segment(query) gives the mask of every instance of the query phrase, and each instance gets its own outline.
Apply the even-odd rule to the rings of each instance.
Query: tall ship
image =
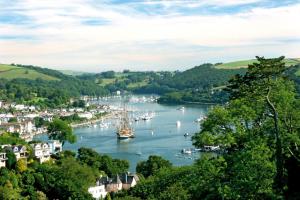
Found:
[[[118,139],[124,139],[133,138],[135,137],[134,132],[134,131],[130,125],[130,123],[127,110],[125,106],[126,105],[124,105],[120,118],[119,123],[117,127],[117,135]]]

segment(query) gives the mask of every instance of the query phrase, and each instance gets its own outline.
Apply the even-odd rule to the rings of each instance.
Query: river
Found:
[[[148,121],[144,121],[132,122],[136,137],[125,141],[116,139],[116,127],[112,124],[116,123],[112,120],[107,122],[110,123],[109,128],[91,127],[80,127],[75,129],[74,132],[77,136],[78,141],[74,144],[65,143],[64,148],[66,150],[76,150],[81,147],[86,147],[91,148],[102,154],[108,154],[114,158],[127,159],[130,163],[130,171],[135,171],[136,164],[140,161],[147,159],[149,155],[159,155],[169,160],[176,166],[187,165],[192,164],[196,158],[200,157],[200,153],[194,153],[190,155],[186,155],[181,153],[182,148],[193,148],[191,137],[194,133],[199,132],[201,126],[194,121],[201,116],[205,116],[209,108],[207,105],[162,105],[155,102],[129,102],[127,106],[129,110],[135,110],[129,115],[138,115],[145,112],[155,112],[155,117]],[[115,105],[120,105],[122,101],[117,98],[113,98],[100,103]],[[38,136],[38,139],[45,139],[45,136]],[[189,137],[184,137],[184,133],[189,133]],[[180,127],[175,123],[180,120]],[[184,110],[179,110],[182,106],[184,106]]]

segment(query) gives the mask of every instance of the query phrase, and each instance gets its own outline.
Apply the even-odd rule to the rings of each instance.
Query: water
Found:
[[[187,165],[192,164],[196,158],[200,157],[200,153],[196,153],[191,155],[184,155],[180,153],[183,148],[192,148],[191,135],[200,131],[200,124],[193,121],[201,116],[207,115],[208,106],[204,105],[163,105],[152,102],[153,103],[147,103],[128,103],[128,108],[136,110],[129,115],[137,115],[138,113],[149,112],[155,112],[156,114],[152,120],[144,121],[132,122],[132,125],[135,131],[135,138],[127,140],[118,140],[116,136],[116,127],[113,125],[115,121],[108,121],[112,124],[106,129],[102,129],[98,126],[96,127],[85,127],[77,128],[73,131],[77,136],[78,141],[74,144],[65,143],[64,149],[77,151],[78,148],[83,147],[91,148],[100,153],[107,154],[114,158],[125,159],[130,162],[130,171],[135,171],[136,164],[142,160],[146,160],[149,155],[159,155],[169,160],[176,166]],[[108,104],[120,104],[121,100],[119,99],[110,99]],[[189,133],[189,137],[184,137],[184,133]],[[177,110],[182,106],[186,108],[183,110]],[[175,125],[177,121],[180,121],[180,126]],[[45,136],[39,136],[39,139],[45,139]]]

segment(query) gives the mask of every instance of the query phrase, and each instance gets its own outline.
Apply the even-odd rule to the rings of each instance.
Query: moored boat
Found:
[[[118,139],[123,139],[134,138],[134,132],[130,124],[127,111],[124,104],[124,106],[123,111],[122,111],[120,120],[119,125],[117,128],[117,135]]]

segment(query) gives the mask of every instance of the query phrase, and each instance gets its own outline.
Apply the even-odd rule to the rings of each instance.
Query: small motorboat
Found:
[[[185,107],[181,106],[183,107],[181,107],[176,110],[184,111],[185,109]]]
[[[188,137],[189,135],[189,133],[185,133],[184,136],[184,137]]]
[[[177,127],[180,127],[181,126],[181,122],[179,121],[177,121],[176,124]]]
[[[181,153],[182,151],[182,154],[192,154],[192,150],[190,149],[182,149]]]

